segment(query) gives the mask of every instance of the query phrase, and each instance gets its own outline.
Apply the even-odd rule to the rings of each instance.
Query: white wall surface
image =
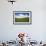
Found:
[[[45,3],[46,0],[18,0],[12,5],[11,3],[6,0],[0,0],[0,41],[3,40],[15,40],[15,38],[16,38],[18,33],[21,32],[25,32],[31,35],[31,38],[34,40],[40,41],[41,40],[46,40],[46,5],[45,7],[46,3],[45,5],[46,1]],[[13,11],[27,11],[25,10],[30,11],[32,11],[32,25],[14,25],[13,22]]]

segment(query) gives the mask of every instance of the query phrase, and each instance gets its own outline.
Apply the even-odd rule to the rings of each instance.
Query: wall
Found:
[[[11,3],[6,0],[0,0],[0,40],[12,40],[10,39],[15,40],[15,38],[16,38],[18,33],[21,32],[25,32],[31,35],[31,38],[38,41],[42,40],[46,40],[46,36],[45,38],[46,32],[46,27],[45,29],[46,25],[46,20],[45,22],[46,18],[46,15],[45,17],[46,13],[45,13],[46,11],[45,7],[46,7],[44,2],[46,1],[44,0],[45,1],[41,0],[17,0],[15,4],[14,2],[13,6]],[[19,11],[17,10],[22,11],[26,10],[25,11],[27,10],[32,11],[32,25],[13,25],[13,11]]]

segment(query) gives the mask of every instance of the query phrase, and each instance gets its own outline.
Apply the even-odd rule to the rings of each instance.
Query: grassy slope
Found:
[[[15,21],[18,22],[29,22],[29,18],[15,18]]]

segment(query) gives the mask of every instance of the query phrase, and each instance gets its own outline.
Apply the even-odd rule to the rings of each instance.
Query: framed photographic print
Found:
[[[32,12],[30,11],[13,11],[13,24],[21,25],[24,24],[24,25],[28,24],[32,24]]]

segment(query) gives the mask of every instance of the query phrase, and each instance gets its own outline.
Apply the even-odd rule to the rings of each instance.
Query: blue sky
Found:
[[[19,14],[21,14],[25,16],[25,15],[29,16],[29,13],[15,13],[15,15],[19,16]]]

